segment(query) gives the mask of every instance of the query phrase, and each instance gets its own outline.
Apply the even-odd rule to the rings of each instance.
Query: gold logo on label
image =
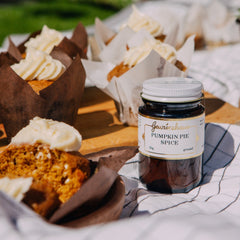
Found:
[[[152,127],[151,131],[153,132],[157,129],[164,130],[184,130],[189,129],[192,127],[190,126],[179,126],[178,122],[175,123],[175,125],[170,125],[170,127],[168,123],[167,123],[164,125],[159,125],[158,126],[157,121],[153,121],[151,127]]]

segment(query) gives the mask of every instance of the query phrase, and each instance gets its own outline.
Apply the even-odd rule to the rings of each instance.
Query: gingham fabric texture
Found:
[[[128,161],[119,172],[126,185],[125,198],[124,206],[119,220],[110,223],[97,225],[76,229],[71,229],[49,224],[44,221],[23,205],[18,204],[13,200],[0,192],[0,239],[81,239],[85,240],[102,239],[196,239],[239,239],[240,229],[240,148],[240,126],[236,125],[208,123],[205,128],[205,148],[203,160],[203,178],[201,184],[188,193],[174,194],[162,194],[148,191],[139,181],[138,168],[138,155]]]

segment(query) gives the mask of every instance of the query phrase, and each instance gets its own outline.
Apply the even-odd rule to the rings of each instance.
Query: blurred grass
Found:
[[[38,0],[26,1],[16,0],[6,1],[0,0],[0,47],[5,37],[11,34],[22,33],[29,33],[41,29],[44,24],[51,28],[53,28],[61,31],[72,29],[76,26],[79,21],[83,23],[85,26],[94,24],[94,21],[96,16],[103,20],[119,11],[121,9],[132,3],[132,0],[49,0]]]

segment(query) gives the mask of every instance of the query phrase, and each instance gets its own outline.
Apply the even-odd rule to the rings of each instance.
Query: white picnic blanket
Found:
[[[189,76],[194,78],[202,82],[205,90],[211,93],[221,99],[231,104],[236,107],[239,107],[240,95],[240,53],[240,44],[236,44],[234,45],[230,45],[218,48],[214,50],[208,51],[196,51],[193,55],[191,65],[189,71]]]
[[[72,239],[87,239],[85,240],[105,239],[189,239],[193,240],[198,239],[212,239],[217,240],[226,239],[230,240],[235,239],[239,239],[240,227],[240,126],[225,124],[218,124],[208,123],[205,128],[205,148],[203,162],[203,176],[202,183],[197,187],[188,193],[174,194],[162,194],[146,190],[139,180],[138,171],[138,155],[128,161],[122,168],[119,173],[124,181],[126,186],[124,207],[119,220],[106,224],[96,225],[78,229],[70,229],[53,225],[47,223],[23,205],[17,203],[0,192],[0,239]]]

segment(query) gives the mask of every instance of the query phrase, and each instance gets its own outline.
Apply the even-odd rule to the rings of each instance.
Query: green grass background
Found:
[[[30,0],[0,0],[0,47],[5,37],[11,34],[22,33],[29,33],[41,29],[44,24],[51,28],[61,31],[72,29],[76,26],[79,21],[83,23],[86,26],[94,24],[94,21],[96,16],[103,20],[119,11],[123,8],[131,4],[133,0]]]

